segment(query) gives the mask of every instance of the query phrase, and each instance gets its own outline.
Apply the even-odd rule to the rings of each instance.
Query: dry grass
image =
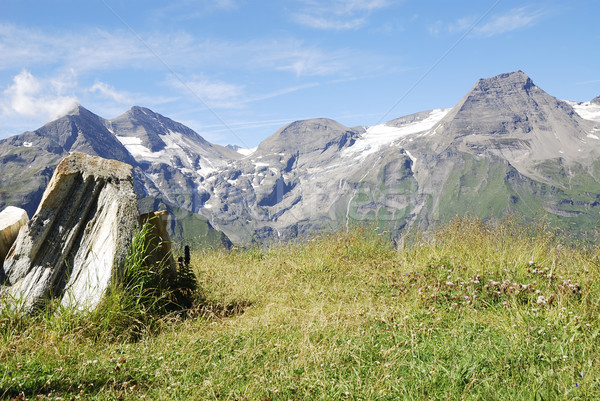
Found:
[[[160,330],[150,332],[135,342],[120,337],[89,337],[85,325],[94,324],[79,317],[50,314],[36,318],[0,316],[0,395],[47,398],[116,399],[229,399],[233,400],[376,399],[478,399],[503,400],[600,399],[599,372],[600,267],[598,249],[567,246],[552,232],[539,227],[522,227],[510,221],[490,225],[474,219],[458,219],[433,233],[417,235],[398,251],[384,236],[367,230],[319,236],[305,243],[273,246],[267,249],[199,251],[192,256],[200,290],[194,307],[185,320],[171,315],[156,320]]]

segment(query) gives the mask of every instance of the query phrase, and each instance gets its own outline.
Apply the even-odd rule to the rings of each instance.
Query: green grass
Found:
[[[457,219],[433,232],[408,237],[398,250],[382,235],[363,229],[317,237],[302,243],[261,248],[199,251],[192,256],[199,288],[194,305],[185,318],[178,314],[154,314],[153,329],[134,339],[90,329],[96,320],[73,314],[47,313],[30,318],[6,313],[0,316],[0,398],[16,397],[22,392],[27,399],[61,399],[356,400],[588,400],[600,398],[600,265],[598,248],[567,246],[557,234],[542,227],[523,227],[509,220],[495,224],[473,219]]]

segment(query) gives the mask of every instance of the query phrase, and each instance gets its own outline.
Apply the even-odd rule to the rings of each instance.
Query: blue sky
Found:
[[[252,147],[290,121],[315,117],[329,117],[349,126],[372,125],[418,111],[453,106],[478,79],[521,69],[550,94],[565,100],[587,101],[600,94],[600,2],[595,0],[545,1],[474,0],[470,1],[352,0],[276,0],[185,0],[163,1],[85,0],[0,0],[0,138],[32,130],[65,113],[76,102],[105,118],[114,118],[135,105],[144,106],[185,124],[211,142]]]

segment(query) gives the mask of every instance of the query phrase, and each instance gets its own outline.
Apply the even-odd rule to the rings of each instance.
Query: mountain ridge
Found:
[[[470,211],[481,217],[490,217],[515,212],[532,219],[538,214],[548,216],[559,224],[576,221],[581,228],[589,226],[598,208],[600,193],[600,129],[600,109],[593,102],[581,103],[562,101],[544,92],[521,70],[478,80],[452,109],[429,110],[398,118],[376,126],[350,128],[326,117],[291,122],[263,140],[254,152],[244,155],[222,146],[212,144],[184,125],[143,107],[136,106],[112,120],[105,120],[80,106],[72,113],[27,134],[38,147],[47,146],[44,151],[46,167],[72,148],[104,153],[111,158],[130,160],[135,169],[136,191],[142,198],[162,200],[180,210],[203,214],[214,227],[223,231],[236,243],[262,242],[308,235],[314,231],[335,230],[368,220],[397,234],[409,227],[426,227],[449,219],[454,215]],[[0,141],[0,163],[10,163],[11,154],[27,153],[23,146],[9,149],[6,141]],[[13,181],[28,182],[23,173],[14,172]],[[32,188],[26,187],[13,203],[23,202],[25,193]],[[41,186],[46,175],[38,171],[35,182]],[[8,193],[0,182],[0,195]],[[10,203],[0,198],[0,206]]]

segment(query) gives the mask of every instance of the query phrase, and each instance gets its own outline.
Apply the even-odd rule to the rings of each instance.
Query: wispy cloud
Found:
[[[334,0],[328,1],[302,0],[304,7],[293,16],[293,20],[302,25],[312,28],[326,30],[350,30],[357,29],[365,25],[371,12],[387,7],[392,3],[388,0]]]
[[[14,77],[12,85],[3,91],[3,98],[0,104],[3,115],[7,115],[16,114],[20,116],[31,117],[42,115],[48,118],[53,119],[63,115],[76,105],[78,99],[74,96],[64,94],[65,88],[70,88],[76,84],[67,80],[63,77],[42,80],[35,77],[28,70],[22,70],[19,74]]]
[[[239,7],[239,0],[178,0],[169,2],[164,6],[153,10],[150,16],[151,20],[159,22],[167,18],[170,20],[181,21],[196,19],[213,15],[216,12],[225,12],[237,10]]]
[[[505,14],[493,16],[489,22],[475,29],[475,34],[480,36],[489,37],[499,35],[508,32],[529,27],[535,24],[544,14],[544,12],[540,10],[532,10],[525,7],[512,9],[512,10]]]
[[[349,72],[349,66],[354,65],[350,62],[357,56],[350,51],[342,49],[340,50],[329,51],[315,47],[308,47],[299,41],[289,40],[284,42],[275,42],[272,44],[280,50],[276,52],[255,53],[259,55],[255,59],[256,64],[262,64],[278,71],[285,71],[290,72],[298,77],[303,76],[323,76],[340,74]]]
[[[302,90],[318,86],[321,84],[314,82],[313,83],[309,83],[302,85],[295,86],[283,88],[272,92],[257,96],[248,100],[244,103],[248,103],[265,100],[281,96]]]
[[[477,37],[491,37],[518,30],[528,28],[536,24],[545,14],[543,10],[526,7],[522,7],[513,9],[502,14],[493,15],[488,22],[473,28],[470,36]],[[428,27],[429,33],[435,36],[448,32],[449,33],[463,32],[471,28],[477,19],[475,16],[466,16],[459,19],[451,23],[445,23],[442,21],[437,21]]]
[[[172,77],[168,79],[168,84],[180,90],[185,95],[193,98],[190,100],[200,101],[210,108],[239,108],[246,96],[244,92],[244,86],[196,75],[188,79],[179,80]]]
[[[577,82],[574,84],[579,85],[586,85],[596,83],[600,83],[600,79],[595,79],[597,80],[592,80]]]
[[[152,51],[128,31],[120,30],[110,32],[98,29],[76,32],[47,32],[0,23],[0,70],[20,68],[33,68],[41,63],[46,67],[62,70],[74,69],[79,74],[89,71],[107,71],[121,68],[151,70],[164,70],[165,66],[156,58],[155,53],[168,62],[170,67],[181,72],[203,69],[259,71],[263,72],[274,71],[288,72],[296,76],[320,76],[342,74],[353,68],[364,68],[365,63],[353,63],[361,56],[360,52],[350,49],[327,49],[305,44],[303,41],[291,38],[242,41],[202,40],[184,32],[165,34],[153,33],[142,36]]]
[[[41,63],[50,68],[63,66],[76,69],[78,72],[92,69],[103,70],[128,66],[135,63],[140,67],[153,58],[152,54],[140,43],[130,35],[126,35],[121,32],[109,32],[101,30],[87,30],[75,33],[71,32],[49,32],[0,23],[0,47],[4,56],[0,59],[0,69],[9,69],[18,66],[34,66]]]
[[[104,97],[108,98],[118,103],[123,104],[133,104],[132,97],[128,94],[121,91],[117,91],[115,88],[108,84],[103,82],[97,81],[92,86],[88,91],[92,93],[97,93]]]

